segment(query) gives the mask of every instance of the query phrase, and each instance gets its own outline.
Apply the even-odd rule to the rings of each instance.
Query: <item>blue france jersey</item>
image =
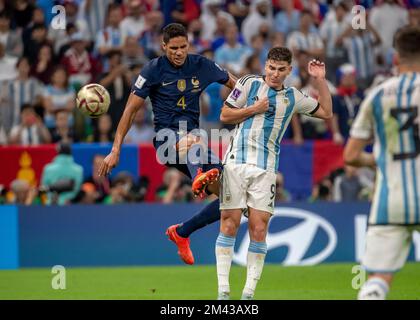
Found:
[[[228,72],[220,67],[214,62],[202,56],[189,53],[183,66],[178,68],[172,65],[166,56],[161,56],[150,61],[141,71],[133,87],[133,93],[138,96],[144,99],[149,96],[151,100],[154,114],[155,131],[166,128],[178,131],[180,121],[186,121],[188,131],[198,128],[200,112],[199,99],[200,95],[208,85],[214,82],[225,83],[229,80]]]

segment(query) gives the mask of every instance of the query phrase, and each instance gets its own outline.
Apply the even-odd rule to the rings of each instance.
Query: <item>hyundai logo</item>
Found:
[[[329,222],[315,213],[302,209],[287,207],[275,208],[274,214],[270,221],[266,240],[268,252],[276,248],[284,246],[288,248],[286,257],[282,263],[284,265],[312,265],[320,263],[330,256],[336,247],[337,243],[337,235],[335,230]],[[321,229],[326,233],[328,240],[326,246],[320,251],[312,256],[306,257],[304,256],[315,239],[317,231]],[[297,224],[285,230],[277,232],[270,232],[270,226],[272,221],[278,217],[285,218],[297,218],[301,221]],[[249,235],[247,231],[239,246],[238,251],[234,253],[233,260],[237,264],[245,266],[246,264],[249,241]],[[247,219],[243,218],[240,224],[247,223]]]

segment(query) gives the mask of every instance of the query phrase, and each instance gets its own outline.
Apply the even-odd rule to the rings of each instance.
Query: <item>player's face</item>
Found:
[[[281,89],[283,85],[285,79],[290,73],[292,69],[291,65],[288,62],[284,61],[267,60],[265,66],[265,76],[266,74],[265,80],[268,86],[277,89]]]
[[[189,45],[189,44],[186,37],[179,36],[179,37],[172,38],[167,42],[169,43],[163,43],[163,48],[165,52],[167,57],[172,64],[177,67],[179,67],[183,65],[186,59],[188,53]]]

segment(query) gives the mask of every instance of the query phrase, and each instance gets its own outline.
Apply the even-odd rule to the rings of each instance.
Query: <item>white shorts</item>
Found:
[[[362,265],[368,272],[383,273],[391,273],[396,272],[403,267],[407,259],[410,249],[412,241],[412,237],[414,230],[420,230],[419,226],[372,225],[368,227],[366,238],[366,246],[364,255],[362,259]]]
[[[223,169],[220,194],[220,209],[243,209],[249,207],[273,214],[274,210],[275,193],[276,185],[276,174],[273,172],[267,171],[250,164],[226,164]]]

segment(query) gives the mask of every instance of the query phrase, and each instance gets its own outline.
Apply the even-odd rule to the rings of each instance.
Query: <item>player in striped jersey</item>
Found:
[[[242,295],[242,299],[252,299],[259,278],[261,274],[267,249],[265,241],[268,223],[274,209],[276,178],[281,139],[294,113],[302,113],[325,119],[332,118],[332,107],[331,96],[325,78],[325,65],[313,59],[308,65],[308,73],[313,77],[320,94],[318,101],[305,95],[293,87],[283,87],[284,78],[291,73],[292,54],[288,48],[276,47],[269,51],[265,67],[265,76],[244,76],[238,81],[222,108],[221,121],[230,124],[237,124],[236,131],[224,159],[224,166],[220,196],[221,219],[220,232],[216,242],[216,254],[218,281],[218,299],[228,299],[230,294],[229,275],[235,239],[240,222],[242,210],[248,209],[250,243],[247,262],[248,266],[247,279]]]
[[[358,299],[385,299],[394,273],[403,267],[409,253],[413,230],[419,229],[420,221],[420,144],[418,119],[420,106],[420,27],[404,27],[395,34],[394,40],[399,76],[391,78],[373,90],[363,102],[350,133],[351,137],[345,147],[344,156],[346,163],[357,166],[369,166],[377,168],[376,189],[370,212],[369,223],[366,239],[366,247],[362,262],[363,267],[371,274],[359,293]],[[375,140],[373,154],[364,152],[364,148],[370,141],[373,136]]]

